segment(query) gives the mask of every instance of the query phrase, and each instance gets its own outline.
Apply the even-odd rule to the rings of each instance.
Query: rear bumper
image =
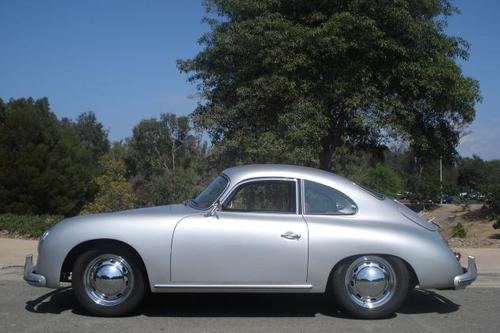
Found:
[[[36,273],[36,267],[33,266],[33,256],[34,255],[30,254],[26,256],[24,268],[24,280],[29,284],[34,286],[45,287],[46,285],[46,279],[43,275]]]
[[[475,259],[476,258],[472,256],[468,256],[468,264],[467,269],[464,269],[464,273],[460,275],[455,276],[454,279],[454,288],[457,289],[462,289],[471,284],[476,280],[477,276],[477,269]]]

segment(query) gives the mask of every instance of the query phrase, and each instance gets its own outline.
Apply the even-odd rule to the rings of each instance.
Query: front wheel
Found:
[[[130,251],[116,247],[111,247],[87,251],[79,256],[75,262],[72,274],[72,280],[73,288],[77,301],[90,313],[101,316],[120,316],[131,312],[142,300],[146,292],[145,280],[141,268],[142,266],[140,261],[135,254]]]
[[[339,303],[343,309],[357,317],[364,318],[380,318],[385,317],[395,312],[403,303],[407,296],[409,288],[410,276],[407,267],[403,261],[394,257],[385,257],[374,255],[365,255],[345,261],[339,265],[333,273],[333,279],[332,283],[333,289]]]

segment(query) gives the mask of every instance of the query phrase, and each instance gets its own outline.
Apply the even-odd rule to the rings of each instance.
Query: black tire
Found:
[[[125,248],[117,246],[104,246],[83,253],[78,257],[73,266],[72,275],[72,287],[76,298],[79,304],[89,313],[94,315],[108,317],[123,316],[133,311],[142,301],[146,293],[147,286],[142,262],[135,253]],[[132,274],[131,283],[126,283],[127,293],[119,301],[119,303],[106,305],[98,304],[92,297],[91,288],[86,288],[85,275],[89,265],[94,261],[109,255],[122,258],[128,265],[128,274]]]
[[[405,263],[399,258],[389,256],[367,255],[351,258],[340,263],[333,273],[331,283],[334,294],[340,306],[347,312],[358,318],[373,319],[387,317],[395,312],[404,302],[408,294],[410,282],[410,274]],[[355,296],[356,292],[352,292],[348,284],[353,286],[351,278],[345,276],[357,271],[356,269],[352,270],[353,265],[358,268],[357,263],[376,260],[380,258],[379,262],[382,262],[382,267],[389,265],[388,270],[391,270],[395,278],[391,286],[391,292],[387,291],[384,296],[380,296],[381,304],[369,309],[367,304],[363,306],[358,303],[363,303],[363,300],[355,301],[362,296]]]

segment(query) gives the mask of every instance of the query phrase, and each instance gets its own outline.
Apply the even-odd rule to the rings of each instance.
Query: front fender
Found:
[[[83,216],[64,220],[50,229],[47,237],[39,245],[36,272],[46,277],[46,287],[57,288],[60,284],[61,272],[64,261],[72,249],[84,242],[101,239],[108,239],[123,242],[134,248],[141,257],[145,265],[151,285],[164,283],[170,279],[170,256],[171,242],[173,230],[178,218],[160,216],[150,217],[145,220],[138,220],[133,216],[113,216],[105,214]]]

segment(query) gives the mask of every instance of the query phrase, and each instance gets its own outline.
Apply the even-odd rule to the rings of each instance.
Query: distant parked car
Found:
[[[443,204],[449,204],[453,203],[453,197],[448,195],[443,195],[445,196],[442,196],[441,200]]]
[[[411,200],[413,198],[413,194],[411,192],[405,191],[407,192],[397,193],[396,197],[397,199],[402,201],[407,200]]]
[[[226,169],[189,203],[70,218],[58,223],[40,238],[37,267],[33,266],[31,254],[26,257],[24,279],[32,285],[58,288],[61,281],[71,282],[77,301],[91,313],[103,316],[116,316],[126,314],[139,305],[147,290],[155,293],[182,292],[227,292],[322,293],[330,291],[344,309],[358,317],[375,318],[387,316],[400,308],[411,288],[459,289],[474,282],[477,271],[474,257],[469,257],[467,270],[463,268],[434,225],[400,203],[364,188],[342,177],[323,171],[303,167],[280,165],[251,165]]]

